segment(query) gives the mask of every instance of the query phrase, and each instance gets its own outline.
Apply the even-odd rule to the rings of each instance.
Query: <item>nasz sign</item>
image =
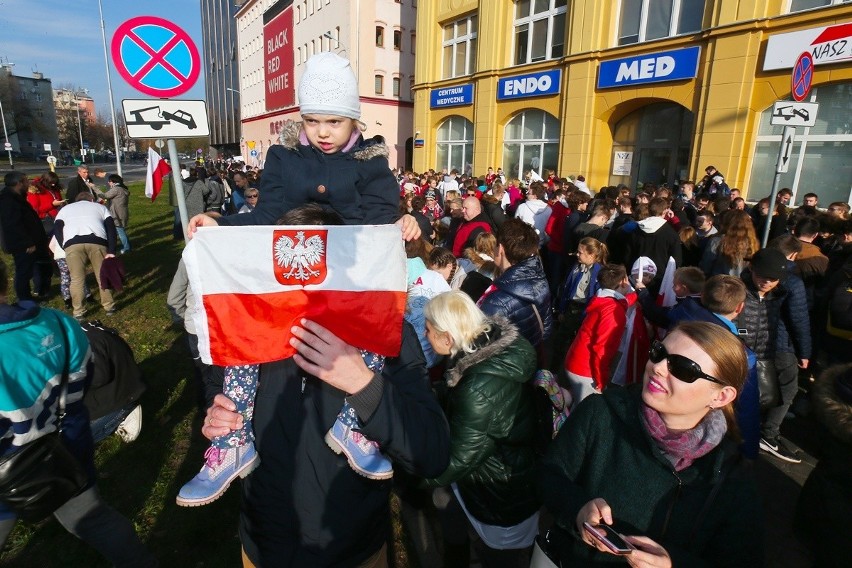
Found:
[[[561,70],[554,70],[550,71],[517,76],[500,79],[498,83],[498,90],[497,99],[500,100],[540,96],[550,95],[559,93],[561,78]]]
[[[273,9],[264,13],[264,26],[263,30],[264,44],[265,103],[266,111],[295,105],[295,90],[293,73],[294,67],[294,51],[292,43],[293,19],[292,0],[278,3],[285,6],[283,10]]]
[[[597,86],[599,89],[651,83],[690,79],[697,76],[700,47],[686,48],[600,62]]]
[[[815,28],[793,32],[773,35],[768,39],[763,71],[792,68],[800,55],[804,52],[808,52],[812,55],[814,65],[821,65],[848,61],[852,60],[852,22],[832,26]]]
[[[430,108],[439,108],[463,105],[469,105],[473,103],[473,84],[466,84],[430,90]]]

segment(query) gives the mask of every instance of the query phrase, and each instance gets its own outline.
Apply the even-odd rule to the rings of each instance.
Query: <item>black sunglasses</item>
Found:
[[[649,354],[649,358],[652,363],[659,363],[666,358],[669,373],[679,380],[690,384],[694,382],[698,379],[705,379],[709,381],[724,385],[725,383],[703,372],[699,364],[685,356],[668,353],[663,343],[659,341],[653,341]]]

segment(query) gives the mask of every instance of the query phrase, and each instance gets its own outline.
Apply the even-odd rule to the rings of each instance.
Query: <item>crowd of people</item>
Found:
[[[594,180],[528,171],[521,181],[491,167],[481,178],[452,171],[391,172],[383,139],[363,136],[357,85],[348,60],[327,52],[309,58],[298,90],[302,121],[288,123],[259,173],[240,167],[197,167],[183,174],[191,237],[199,227],[261,225],[397,225],[406,244],[408,291],[400,354],[388,358],[345,343],[330,329],[303,318],[292,329],[293,358],[227,368],[205,365],[199,357],[193,290],[181,263],[167,299],[175,321],[184,324],[196,370],[203,435],[211,440],[201,470],[176,495],[181,506],[202,506],[218,498],[236,478],[243,478],[239,529],[244,566],[387,566],[391,489],[416,506],[434,508],[440,524],[444,567],[470,566],[472,551],[485,567],[526,567],[540,551],[562,566],[593,566],[625,561],[633,567],[763,564],[763,506],[750,472],[758,453],[796,465],[802,458],[780,433],[786,417],[811,411],[827,431],[825,451],[800,500],[796,528],[822,567],[844,562],[830,527],[849,521],[849,457],[852,446],[852,220],[845,202],[820,209],[817,194],[805,194],[803,206],[790,207],[790,189],[750,206],[713,165],[697,184],[594,187]],[[70,206],[47,186],[38,202],[53,220],[51,231],[67,259],[74,316],[85,316],[85,292],[74,272],[116,254],[118,239],[128,252],[127,218],[92,202],[104,198],[120,207],[122,191],[99,193],[81,171]],[[15,256],[15,290],[26,314],[0,302],[0,336],[39,312],[28,303],[47,291],[35,268],[48,248],[44,216],[26,203],[27,177],[9,173],[0,203],[7,250]],[[9,239],[8,222],[29,230],[40,227],[39,239]],[[3,453],[13,453],[21,443],[2,431]],[[100,293],[106,313],[115,308],[108,294]],[[85,374],[81,353],[73,369]],[[176,212],[175,238],[183,238]]]

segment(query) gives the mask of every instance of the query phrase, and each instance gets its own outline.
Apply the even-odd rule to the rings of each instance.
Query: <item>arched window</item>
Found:
[[[560,124],[557,118],[541,110],[534,109],[522,112],[514,117],[506,126],[504,132],[503,169],[509,175],[523,179],[524,173],[531,169],[543,177],[543,172],[549,169],[556,170],[558,161]]]
[[[465,173],[472,162],[473,146],[473,123],[461,116],[451,116],[442,123],[438,129],[436,146],[437,152],[437,159],[436,170],[446,168],[448,172],[455,168],[460,173]]]

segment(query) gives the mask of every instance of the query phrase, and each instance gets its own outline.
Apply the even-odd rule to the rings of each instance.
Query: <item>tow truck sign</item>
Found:
[[[787,101],[777,101],[774,105],[771,120],[771,125],[776,126],[787,126],[810,127],[815,126],[819,103]]]
[[[800,54],[807,51],[811,53],[815,66],[843,62],[852,60],[852,21],[832,26],[822,27],[787,33],[773,35],[768,39],[763,68],[764,71],[793,68]]]
[[[122,103],[124,118],[129,138],[181,138],[202,137],[210,135],[205,102],[200,100],[124,99]]]

